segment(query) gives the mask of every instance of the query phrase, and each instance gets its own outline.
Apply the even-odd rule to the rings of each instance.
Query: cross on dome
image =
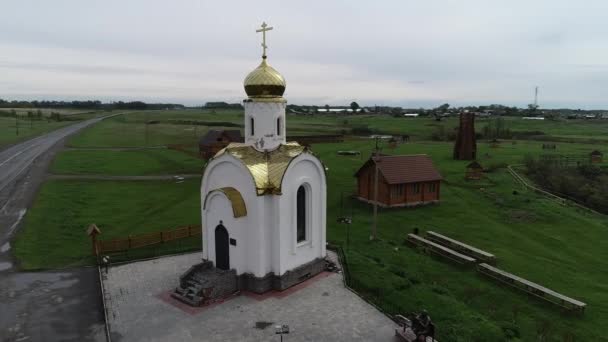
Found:
[[[272,27],[268,27],[268,26],[264,21],[261,26],[261,28],[256,30],[257,33],[262,32],[263,40],[261,45],[263,48],[263,53],[262,57],[265,58],[266,58],[266,50],[268,46],[266,44],[266,32],[271,30],[274,28]]]

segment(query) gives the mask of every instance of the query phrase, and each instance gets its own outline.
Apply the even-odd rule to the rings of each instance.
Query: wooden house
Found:
[[[243,138],[241,134],[240,130],[209,130],[207,134],[200,138],[199,143],[199,153],[203,158],[208,159],[212,157],[219,151],[225,147],[232,142],[243,142]]]
[[[478,180],[482,178],[484,170],[482,166],[477,161],[473,161],[466,166],[466,169],[465,178],[471,180]]]
[[[590,153],[590,159],[591,163],[602,163],[603,159],[603,156],[601,152],[597,150],[595,150]]]
[[[355,174],[357,181],[357,198],[365,202],[374,203],[374,193],[376,166],[378,170],[378,195],[377,200],[379,205],[387,207],[414,206],[440,202],[440,185],[442,177],[434,166],[430,157],[426,155],[380,155],[369,158]]]

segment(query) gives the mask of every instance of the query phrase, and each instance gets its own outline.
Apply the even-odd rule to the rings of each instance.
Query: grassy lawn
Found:
[[[52,268],[86,264],[90,264],[91,244],[85,232],[87,226],[92,223],[97,224],[102,231],[100,238],[106,239],[153,231],[165,230],[190,224],[200,224],[200,180],[189,180],[179,183],[172,181],[156,181],[152,182],[140,181],[125,182],[101,181],[78,181],[52,180],[44,184],[33,206],[25,218],[24,228],[20,230],[14,244],[14,252],[24,269]]]
[[[57,174],[94,174],[117,175],[158,175],[162,174],[197,173],[201,173],[204,163],[204,161],[174,150],[158,149],[150,149],[148,150],[118,151],[88,150],[69,150],[61,152],[55,159],[51,166],[51,172]]]
[[[381,288],[385,295],[378,305],[397,305],[407,312],[427,308],[438,325],[439,340],[456,341],[498,341],[519,335],[522,340],[536,340],[538,330],[547,329],[551,340],[561,340],[569,330],[579,340],[600,340],[605,339],[597,328],[608,323],[608,275],[600,271],[608,267],[608,220],[604,217],[590,215],[556,203],[523,190],[503,168],[491,173],[483,181],[471,182],[464,181],[464,162],[451,160],[451,143],[418,143],[403,145],[388,153],[429,153],[446,179],[442,187],[442,204],[414,209],[383,209],[379,215],[379,242],[369,242],[371,207],[355,201],[346,201],[346,214],[353,208],[353,224],[350,229],[350,248],[347,254],[352,275],[365,288]],[[559,309],[480,277],[473,271],[467,271],[420,253],[403,244],[405,238],[414,228],[437,231],[494,253],[498,258],[498,267],[588,303],[589,307],[583,318],[561,315]],[[346,227],[335,222],[340,213],[340,192],[353,193],[355,184],[352,176],[363,161],[359,158],[336,156],[335,151],[341,149],[358,149],[369,155],[371,142],[317,145],[313,149],[328,167],[328,241],[345,245]],[[479,145],[482,164],[497,163],[516,163],[527,153],[541,153],[540,143],[518,142],[491,149],[487,144]],[[594,146],[567,144],[562,147],[570,153],[586,152]]]
[[[452,161],[452,143],[428,141],[428,137],[440,125],[446,130],[455,128],[458,120],[450,118],[438,123],[428,118],[405,119],[388,117],[348,116],[306,117],[288,116],[289,134],[329,134],[364,124],[383,132],[410,134],[415,142],[382,151],[391,154],[430,154],[445,179],[441,189],[442,204],[412,209],[384,209],[379,212],[379,240],[370,243],[371,207],[345,198],[346,212],[354,213],[347,256],[353,278],[364,288],[381,288],[384,296],[376,302],[380,306],[397,305],[406,312],[427,309],[438,326],[438,339],[442,341],[536,341],[540,333],[546,332],[547,341],[568,341],[568,332],[577,340],[608,341],[604,334],[608,319],[608,219],[563,206],[523,189],[504,169],[504,165],[520,163],[524,155],[549,153],[586,155],[599,145],[559,142],[557,150],[542,150],[540,141],[505,141],[496,149],[484,142],[478,142],[478,159],[484,167],[494,169],[481,181],[464,181],[465,161]],[[84,232],[86,226],[94,221],[102,230],[103,239],[200,223],[199,180],[191,180],[179,184],[168,182],[50,181],[43,186],[34,206],[25,217],[25,228],[17,236],[14,251],[25,269],[49,268],[90,263],[90,242]],[[207,129],[242,124],[242,112],[232,111],[211,113],[197,110],[136,113],[116,117],[97,124],[71,139],[71,146],[151,146],[177,143],[195,145],[198,137]],[[404,238],[415,228],[437,231],[495,254],[500,268],[587,303],[585,316],[578,317],[562,314],[558,308],[502,286],[475,273],[427,256],[403,245]],[[53,163],[53,173],[148,174],[198,169],[203,163],[174,151],[147,150],[143,151],[66,151]],[[371,139],[353,139],[340,144],[319,144],[312,147],[328,168],[328,241],[345,245],[346,227],[335,222],[341,214],[341,196],[353,193],[356,184],[353,175],[369,155],[374,144]],[[542,131],[546,134],[569,138],[602,137],[606,135],[607,123],[534,121],[508,118],[511,131]],[[362,157],[338,156],[337,150],[360,150]],[[206,121],[209,125],[176,124],[176,120]],[[478,131],[485,125],[484,120],[476,122]],[[159,121],[153,125],[144,126],[146,121]]]

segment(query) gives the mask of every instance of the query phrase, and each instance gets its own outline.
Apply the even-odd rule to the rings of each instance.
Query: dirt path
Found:
[[[178,182],[187,179],[200,178],[203,176],[200,174],[192,174],[170,175],[159,175],[137,176],[122,176],[100,175],[82,175],[50,174],[47,179],[57,179],[80,180],[102,180],[125,181],[139,181],[162,180],[174,180]]]
[[[69,150],[91,151],[129,151],[146,150],[150,150],[167,149],[167,146],[161,145],[157,146],[141,147],[67,147],[65,150],[71,151]]]

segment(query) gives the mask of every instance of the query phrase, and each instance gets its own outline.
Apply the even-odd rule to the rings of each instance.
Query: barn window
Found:
[[[436,190],[436,184],[434,183],[429,183],[428,190],[430,192],[435,192]]]
[[[281,134],[281,118],[277,118],[277,135],[280,136]]]
[[[420,185],[419,183],[416,183],[412,184],[412,192],[415,194],[419,194],[420,192]]]
[[[400,185],[396,185],[391,188],[391,197],[394,198],[399,198],[403,196],[404,190],[404,185],[402,184],[398,184]]]
[[[250,135],[255,135],[254,120],[254,118],[252,117],[250,117]]]
[[[302,242],[307,239],[306,235],[307,217],[307,193],[306,189],[303,185],[298,188],[297,193],[297,243]]]

